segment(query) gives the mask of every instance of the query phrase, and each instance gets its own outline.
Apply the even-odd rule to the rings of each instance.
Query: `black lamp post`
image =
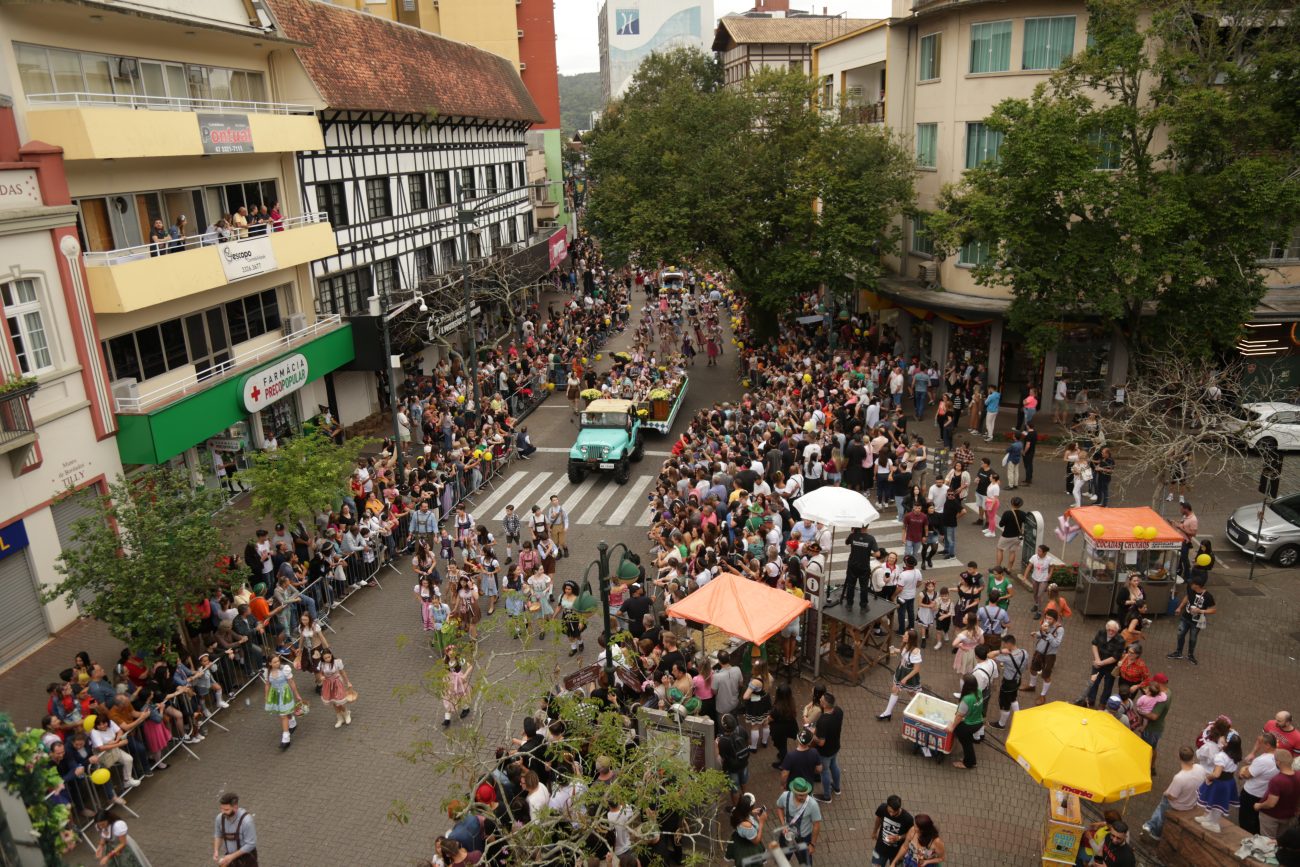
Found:
[[[640,573],[636,565],[627,556],[632,552],[624,542],[617,543],[611,548],[603,539],[598,545],[598,558],[590,563],[584,573],[583,582],[584,586],[589,586],[588,578],[592,568],[596,568],[603,616],[603,633],[605,641],[605,653],[604,670],[611,687],[615,678],[612,643],[613,627],[613,617],[610,607],[611,576],[610,571],[611,555],[621,547],[622,551],[616,577],[620,580],[631,580],[639,577]]]

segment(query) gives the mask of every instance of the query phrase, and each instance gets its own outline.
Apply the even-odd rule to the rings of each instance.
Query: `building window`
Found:
[[[355,315],[368,315],[372,281],[371,271],[369,267],[363,267],[318,280],[318,298],[323,312],[350,316]]]
[[[822,83],[822,108],[825,110],[831,110],[837,107],[834,94],[834,75],[824,75]]]
[[[1003,138],[1003,132],[992,129],[982,122],[967,123],[966,169],[973,168],[991,160],[996,160]]]
[[[34,375],[53,369],[54,363],[35,280],[22,279],[0,285],[0,294],[11,340],[17,357],[19,372],[24,375]]]
[[[102,342],[111,380],[131,378],[141,381],[193,364],[196,374],[202,378],[225,369],[229,362],[232,345],[280,330],[282,323],[278,302],[279,288],[273,288],[174,319],[111,338]]]
[[[978,240],[971,240],[962,245],[958,258],[958,265],[973,267],[983,265],[988,262],[991,254],[991,245],[988,241]]]
[[[1010,20],[975,24],[971,24],[971,48],[970,73],[1004,72],[1009,70],[1012,27]]]
[[[502,244],[502,233],[500,224],[494,223],[489,226],[489,233],[490,249],[494,252],[501,248]]]
[[[427,177],[423,174],[412,174],[407,176],[407,183],[411,212],[425,210],[429,207]]]
[[[430,245],[416,249],[415,254],[415,260],[416,276],[417,280],[423,280],[431,278],[434,274],[434,248]]]
[[[498,183],[497,166],[489,164],[483,167],[485,182],[485,190],[487,195],[495,195],[499,190]]]
[[[517,243],[520,239],[518,233],[518,218],[512,217],[506,223],[508,231],[508,241],[512,244]]]
[[[1295,261],[1300,260],[1300,225],[1292,230],[1288,242],[1284,244],[1277,241],[1271,242],[1267,259],[1273,261]]]
[[[448,238],[439,242],[439,256],[444,273],[449,270],[457,264],[459,260],[457,248],[457,243],[455,239]]]
[[[918,81],[929,81],[938,79],[940,75],[941,49],[941,33],[933,33],[921,38],[918,71]]]
[[[400,288],[400,272],[398,259],[394,257],[379,261],[374,264],[374,286],[377,294],[384,295],[394,293]]]
[[[933,257],[934,249],[933,239],[926,228],[926,215],[918,214],[911,217],[911,240],[910,249],[914,253]]]
[[[316,184],[316,198],[317,208],[325,213],[327,220],[335,229],[349,225],[348,213],[344,186],[342,182]]]
[[[446,170],[442,170],[434,172],[434,184],[436,200],[435,205],[442,206],[452,203],[451,172]]]
[[[477,193],[474,180],[474,170],[471,168],[464,168],[459,170],[459,179],[458,183],[459,201],[464,201],[474,198]]]
[[[1100,170],[1117,170],[1121,168],[1121,152],[1120,141],[1113,131],[1100,129],[1089,132],[1087,138],[1089,145],[1097,150],[1096,168]]]
[[[1042,70],[1058,68],[1064,59],[1070,56],[1073,51],[1076,25],[1076,16],[1058,16],[1043,18],[1026,18],[1025,25],[1022,67],[1026,70]]]
[[[470,232],[466,235],[468,247],[468,258],[471,260],[476,260],[483,257],[480,235],[476,232]]]
[[[367,211],[371,221],[392,216],[391,192],[388,178],[367,178],[365,182],[365,187]]]
[[[916,160],[918,167],[937,168],[937,123],[922,123],[916,125]]]

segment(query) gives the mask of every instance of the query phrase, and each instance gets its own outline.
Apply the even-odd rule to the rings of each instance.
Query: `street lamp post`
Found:
[[[376,308],[371,311],[379,316],[381,326],[385,366],[387,373],[394,445],[397,458],[397,482],[400,486],[405,480],[405,464],[398,415],[399,410],[396,379],[393,362],[389,313],[392,306],[386,289],[372,297]]]
[[[589,573],[593,567],[597,569],[597,574],[603,618],[603,630],[605,649],[604,669],[608,682],[612,687],[615,677],[612,642],[613,630],[613,616],[610,605],[611,578],[610,569],[611,554],[622,548],[622,554],[619,561],[617,578],[621,581],[639,577],[639,568],[627,558],[631,551],[625,543],[617,543],[611,548],[603,539],[598,545],[598,558],[589,564],[584,575],[583,584],[587,587]]]
[[[461,207],[457,213],[463,247],[462,266],[462,277],[465,319],[469,340],[470,369],[472,382],[475,418],[481,413],[482,400],[477,355],[476,324],[473,320],[473,310],[470,277],[468,232],[477,215],[475,210]]]

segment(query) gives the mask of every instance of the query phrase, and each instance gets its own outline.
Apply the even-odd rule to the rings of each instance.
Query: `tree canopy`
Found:
[[[238,474],[238,480],[252,487],[250,512],[260,518],[272,517],[288,524],[297,519],[309,518],[319,512],[332,509],[344,494],[357,457],[370,441],[364,438],[352,438],[340,446],[319,430],[298,436],[290,437],[275,450],[253,452],[250,456],[250,466]]]
[[[80,599],[84,611],[107,625],[113,635],[143,653],[150,654],[160,645],[168,645],[179,632],[184,604],[204,600],[216,585],[220,572],[217,560],[227,551],[222,526],[215,518],[225,499],[221,491],[193,486],[186,472],[158,467],[130,480],[119,477],[99,504],[97,512],[74,523],[71,545],[65,546],[56,565],[64,579],[44,596],[47,602],[57,598]]]
[[[1300,22],[1278,1],[1195,4],[1182,0],[1088,0],[1088,43],[1028,100],[1005,100],[987,120],[988,127],[1003,137],[994,159],[967,171],[962,183],[946,189],[927,224],[945,253],[970,240],[988,241],[993,253],[974,273],[981,282],[1006,286],[1014,293],[1009,320],[1040,351],[1056,345],[1061,321],[1116,321],[1135,352],[1166,345],[1203,357],[1232,345],[1263,294],[1267,269],[1259,263],[1273,242],[1285,240],[1300,215],[1297,145],[1300,141]]]
[[[881,269],[880,256],[898,244],[897,214],[912,201],[913,159],[882,127],[841,122],[837,112],[816,112],[815,83],[795,71],[764,71],[735,88],[722,87],[718,63],[698,52],[684,49],[651,57],[642,63],[624,99],[609,106],[586,143],[591,186],[587,222],[612,264],[692,261],[728,269],[763,321],[771,322],[796,294],[825,285],[833,289],[871,282]]]

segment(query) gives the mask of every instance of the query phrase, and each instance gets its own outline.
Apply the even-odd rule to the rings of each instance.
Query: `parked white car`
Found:
[[[1300,405],[1280,402],[1245,403],[1238,414],[1224,423],[1228,431],[1239,434],[1250,447],[1260,449],[1276,448],[1281,451],[1291,451],[1300,450]]]

